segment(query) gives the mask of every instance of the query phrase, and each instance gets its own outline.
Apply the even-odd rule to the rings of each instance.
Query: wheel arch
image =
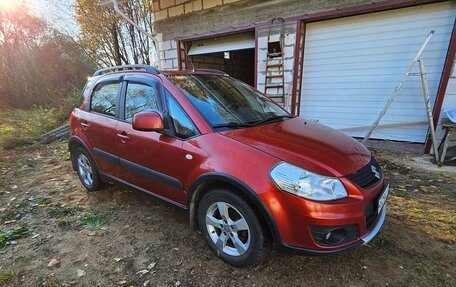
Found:
[[[188,194],[188,199],[190,223],[191,228],[195,229],[198,227],[197,216],[197,212],[199,201],[205,193],[216,187],[224,186],[233,188],[233,191],[244,198],[254,210],[256,214],[260,217],[260,221],[266,224],[268,230],[275,244],[282,242],[279,232],[272,215],[267,207],[255,192],[255,191],[242,181],[228,174],[213,172],[209,172],[198,177],[190,186]]]
[[[73,157],[73,154],[75,150],[79,147],[81,147],[85,149],[92,157],[93,159],[93,156],[90,151],[86,144],[85,144],[83,140],[76,136],[71,136],[68,143],[69,152],[70,150],[71,159],[73,170],[76,170],[76,163]]]

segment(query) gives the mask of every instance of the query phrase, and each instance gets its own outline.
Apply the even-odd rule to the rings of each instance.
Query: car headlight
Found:
[[[282,190],[296,195],[305,198],[318,201],[329,201],[344,198],[348,196],[348,194],[344,186],[340,180],[336,178],[319,175],[285,162],[282,162],[273,168],[270,173],[270,177],[277,185]]]

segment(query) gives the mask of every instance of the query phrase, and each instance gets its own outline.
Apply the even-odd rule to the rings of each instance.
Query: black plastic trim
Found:
[[[159,172],[145,167],[141,165],[132,162],[116,156],[97,148],[93,148],[93,152],[96,157],[111,163],[119,165],[120,167],[125,168],[131,171],[148,178],[154,181],[157,181],[161,183],[176,189],[183,190],[183,186],[179,180],[175,178]]]
[[[119,158],[116,156],[102,150],[97,148],[93,148],[93,152],[94,156],[108,162],[119,165]]]
[[[362,245],[363,241],[360,239],[350,244],[338,248],[330,249],[320,249],[318,250],[314,249],[310,249],[292,246],[284,243],[278,244],[276,246],[278,251],[282,253],[301,255],[325,255],[338,253],[350,250],[351,249],[355,248]]]
[[[157,181],[168,186],[172,187],[176,189],[183,190],[183,186],[179,180],[175,178],[159,172],[142,166],[127,160],[119,158],[119,163],[120,167],[125,168],[138,174],[148,178],[154,181]]]
[[[186,212],[187,211],[187,207],[186,206],[168,199],[155,193],[137,186],[122,180],[118,178],[108,174],[104,173],[101,174],[110,181],[124,186],[133,190],[136,191],[140,192],[152,197],[154,199],[171,207],[177,208],[178,210]]]
[[[71,146],[75,143],[79,144],[80,145],[87,151],[89,151],[88,147],[87,146],[84,142],[83,140],[76,136],[71,136],[68,143],[68,148],[70,152],[71,156],[72,165],[73,169],[74,170],[76,171],[77,166],[75,160],[74,162],[73,156],[71,153],[72,151]]]
[[[198,187],[205,182],[216,180],[228,183],[236,187],[248,197],[255,205],[260,212],[263,217],[268,225],[270,231],[274,241],[278,244],[282,244],[282,241],[279,230],[277,226],[271,213],[264,203],[255,191],[246,184],[240,180],[228,174],[216,172],[208,172],[196,178],[190,186],[188,194],[188,201],[191,205],[193,198],[194,194]]]

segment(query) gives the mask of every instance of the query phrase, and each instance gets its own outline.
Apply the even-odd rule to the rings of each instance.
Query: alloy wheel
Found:
[[[81,179],[86,186],[90,186],[92,185],[94,180],[93,177],[93,171],[89,160],[86,155],[85,155],[81,153],[78,157],[78,169]]]
[[[206,224],[207,230],[212,241],[220,251],[232,256],[240,256],[247,252],[250,246],[251,234],[248,224],[243,215],[233,206],[225,202],[215,202],[207,209],[206,216]]]

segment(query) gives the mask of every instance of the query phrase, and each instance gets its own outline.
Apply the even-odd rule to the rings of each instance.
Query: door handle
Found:
[[[86,122],[81,122],[81,125],[84,130],[87,130],[89,128],[89,124]]]
[[[118,133],[117,136],[124,142],[129,139],[129,136],[124,132],[120,133]]]

